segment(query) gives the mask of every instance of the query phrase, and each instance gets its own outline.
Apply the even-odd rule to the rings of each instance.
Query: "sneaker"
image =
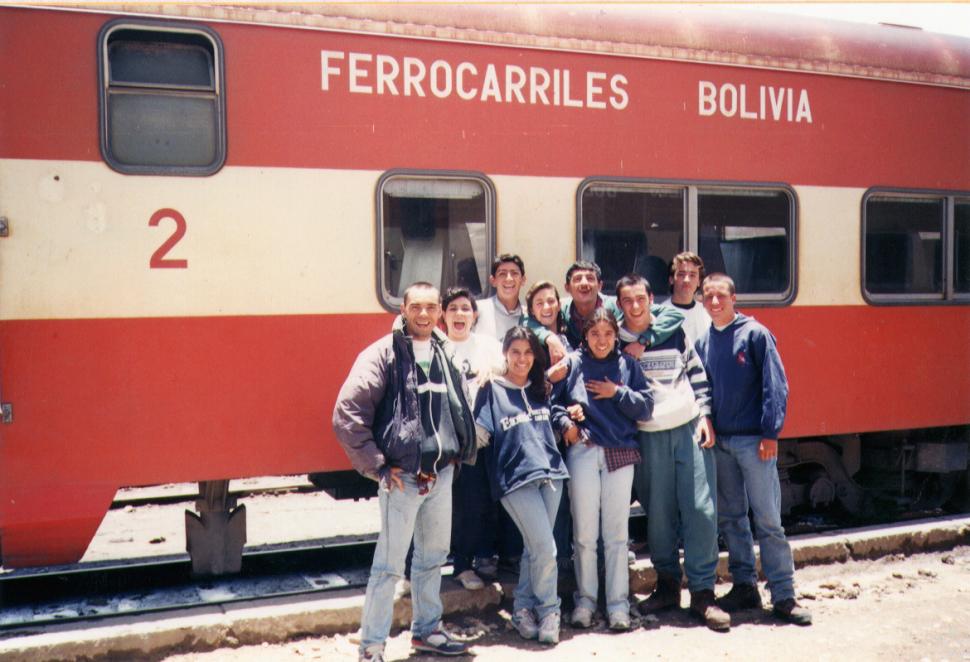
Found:
[[[644,615],[652,614],[667,609],[680,607],[681,591],[680,579],[670,575],[658,574],[656,587],[649,597],[637,604],[638,611]]]
[[[466,644],[457,640],[448,632],[444,629],[443,624],[439,622],[435,629],[422,637],[412,636],[411,644],[413,649],[419,652],[423,652],[432,653],[445,656],[452,656],[463,655],[468,652],[468,648]]]
[[[375,644],[370,646],[369,646],[359,653],[359,662],[384,662],[384,646],[381,644]]]
[[[497,577],[498,569],[496,562],[493,558],[478,558],[475,562],[474,567],[480,577],[491,580],[493,580]]]
[[[710,589],[695,592],[691,592],[690,613],[703,621],[711,630],[718,631],[726,631],[730,629],[731,621],[730,616],[717,605],[715,600],[714,591]]]
[[[560,612],[550,612],[541,620],[538,630],[538,639],[539,643],[553,645],[558,644],[560,631]]]
[[[609,629],[616,631],[626,631],[631,629],[631,621],[628,613],[621,611],[617,611],[609,614]]]
[[[528,640],[536,639],[539,631],[539,628],[532,610],[526,608],[522,608],[514,612],[512,618],[512,622],[521,637]]]
[[[756,585],[743,583],[735,583],[729,592],[717,600],[718,606],[726,612],[734,612],[747,609],[753,609],[762,607],[761,597]]]
[[[472,569],[468,569],[457,575],[456,580],[467,590],[480,590],[484,588],[484,582]]]
[[[573,627],[581,628],[585,629],[590,627],[592,623],[593,611],[587,607],[579,606],[574,608],[571,615],[570,622]]]
[[[811,613],[808,610],[797,603],[794,598],[787,598],[774,604],[773,611],[777,616],[790,623],[803,626],[811,625],[812,621]]]

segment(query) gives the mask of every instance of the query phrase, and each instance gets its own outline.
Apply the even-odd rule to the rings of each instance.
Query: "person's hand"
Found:
[[[546,340],[546,345],[550,355],[550,362],[553,364],[557,364],[566,356],[567,352],[565,347],[560,338],[555,333],[551,333]]]
[[[617,394],[618,386],[607,378],[603,380],[590,380],[586,382],[586,387],[588,391],[594,394],[594,399],[611,399]]]
[[[645,347],[639,342],[630,342],[622,351],[635,358],[639,359],[645,350]]]
[[[381,479],[381,485],[391,492],[396,488],[404,492],[404,485],[401,476],[403,470],[401,467],[391,466],[383,468],[380,473]]]
[[[773,458],[777,458],[778,452],[778,442],[774,439],[766,439],[762,438],[759,444],[759,458],[763,461],[767,461]]]
[[[546,372],[546,376],[549,381],[554,384],[557,383],[566,377],[568,373],[568,362],[565,360],[560,360],[549,368]]]
[[[571,446],[576,443],[579,439],[579,430],[578,426],[572,425],[562,434],[563,441],[568,445]]]
[[[566,406],[566,410],[569,415],[571,420],[577,422],[581,422],[585,420],[585,415],[582,406],[579,404],[574,404],[567,407]]]
[[[715,435],[711,421],[709,417],[704,416],[699,420],[696,433],[695,438],[699,446],[705,449],[715,446]]]

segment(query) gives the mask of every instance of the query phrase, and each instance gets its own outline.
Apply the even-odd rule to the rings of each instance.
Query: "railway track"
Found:
[[[180,554],[122,561],[100,561],[67,566],[17,570],[0,573],[0,637],[15,636],[30,629],[55,623],[74,623],[205,606],[214,606],[284,596],[315,594],[365,585],[377,534],[370,534],[257,546],[244,552],[242,570],[238,575],[213,578],[192,578],[189,556]],[[785,522],[789,535],[815,533],[943,515],[943,510],[905,513],[862,521],[816,515],[787,518]],[[114,507],[190,501],[198,496],[191,493],[192,484],[125,491]],[[309,482],[290,479],[262,482],[232,490],[238,495],[317,490]],[[638,504],[631,510],[631,534],[641,555],[645,554],[646,520]]]
[[[18,570],[0,575],[0,637],[44,625],[81,622],[206,606],[216,606],[257,599],[319,593],[365,585],[376,536],[367,536],[357,540],[308,542],[297,546],[275,546],[244,552],[242,571],[237,575],[212,578],[192,578],[188,555],[117,562],[105,562],[53,568]]]

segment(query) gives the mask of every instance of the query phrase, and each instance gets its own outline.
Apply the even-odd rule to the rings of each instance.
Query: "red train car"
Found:
[[[908,29],[653,8],[301,6],[233,7],[174,4],[131,9],[0,7],[0,399],[0,552],[4,568],[77,561],[120,486],[199,480],[211,488],[213,509],[221,511],[222,480],[251,475],[350,471],[328,425],[335,395],[357,351],[387,330],[404,285],[418,278],[487,292],[487,267],[496,252],[517,251],[527,263],[527,280],[561,280],[565,266],[579,256],[598,261],[608,279],[636,269],[664,293],[666,260],[687,248],[738,281],[741,305],[776,332],[792,385],[781,467],[788,505],[860,507],[874,493],[946,498],[967,470],[970,376],[970,41]]]

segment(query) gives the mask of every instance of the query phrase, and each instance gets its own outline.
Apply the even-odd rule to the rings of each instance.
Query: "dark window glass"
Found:
[[[103,150],[107,161],[121,172],[146,173],[210,174],[220,167],[225,157],[224,108],[219,80],[218,49],[214,40],[200,32],[179,32],[127,26],[107,30],[104,38],[105,58],[103,117]]]
[[[481,180],[469,178],[444,178],[413,176],[393,176],[384,180],[381,190],[382,238],[382,285],[388,304],[398,305],[404,290],[415,281],[429,281],[441,289],[454,285],[467,287],[476,296],[481,295],[487,282],[490,255],[487,218],[493,203],[490,191]]]
[[[637,273],[647,278],[656,296],[663,297],[669,295],[668,262],[684,246],[685,201],[686,189],[663,189],[604,183],[591,185],[583,190],[581,200],[582,236],[581,254],[583,259],[598,263],[603,273],[603,291],[613,295],[617,279],[628,273]]]
[[[970,293],[970,200],[959,200],[955,203],[954,212],[954,292],[962,294]]]
[[[704,189],[698,192],[698,253],[704,261],[706,273],[723,272],[732,277],[735,282],[738,294],[784,295],[791,290],[793,271],[791,261],[793,234],[791,200],[787,194],[781,191],[751,189],[739,190]]]
[[[110,71],[109,80],[111,84],[156,85],[166,85],[180,87],[197,87],[214,91],[215,86],[214,55],[211,43],[202,37],[174,34],[161,41],[150,39],[162,37],[165,33],[146,33],[142,31],[118,30],[109,39],[108,48]]]
[[[909,198],[872,196],[866,202],[865,255],[865,288],[871,294],[943,294],[942,238],[945,204],[943,198]]]

